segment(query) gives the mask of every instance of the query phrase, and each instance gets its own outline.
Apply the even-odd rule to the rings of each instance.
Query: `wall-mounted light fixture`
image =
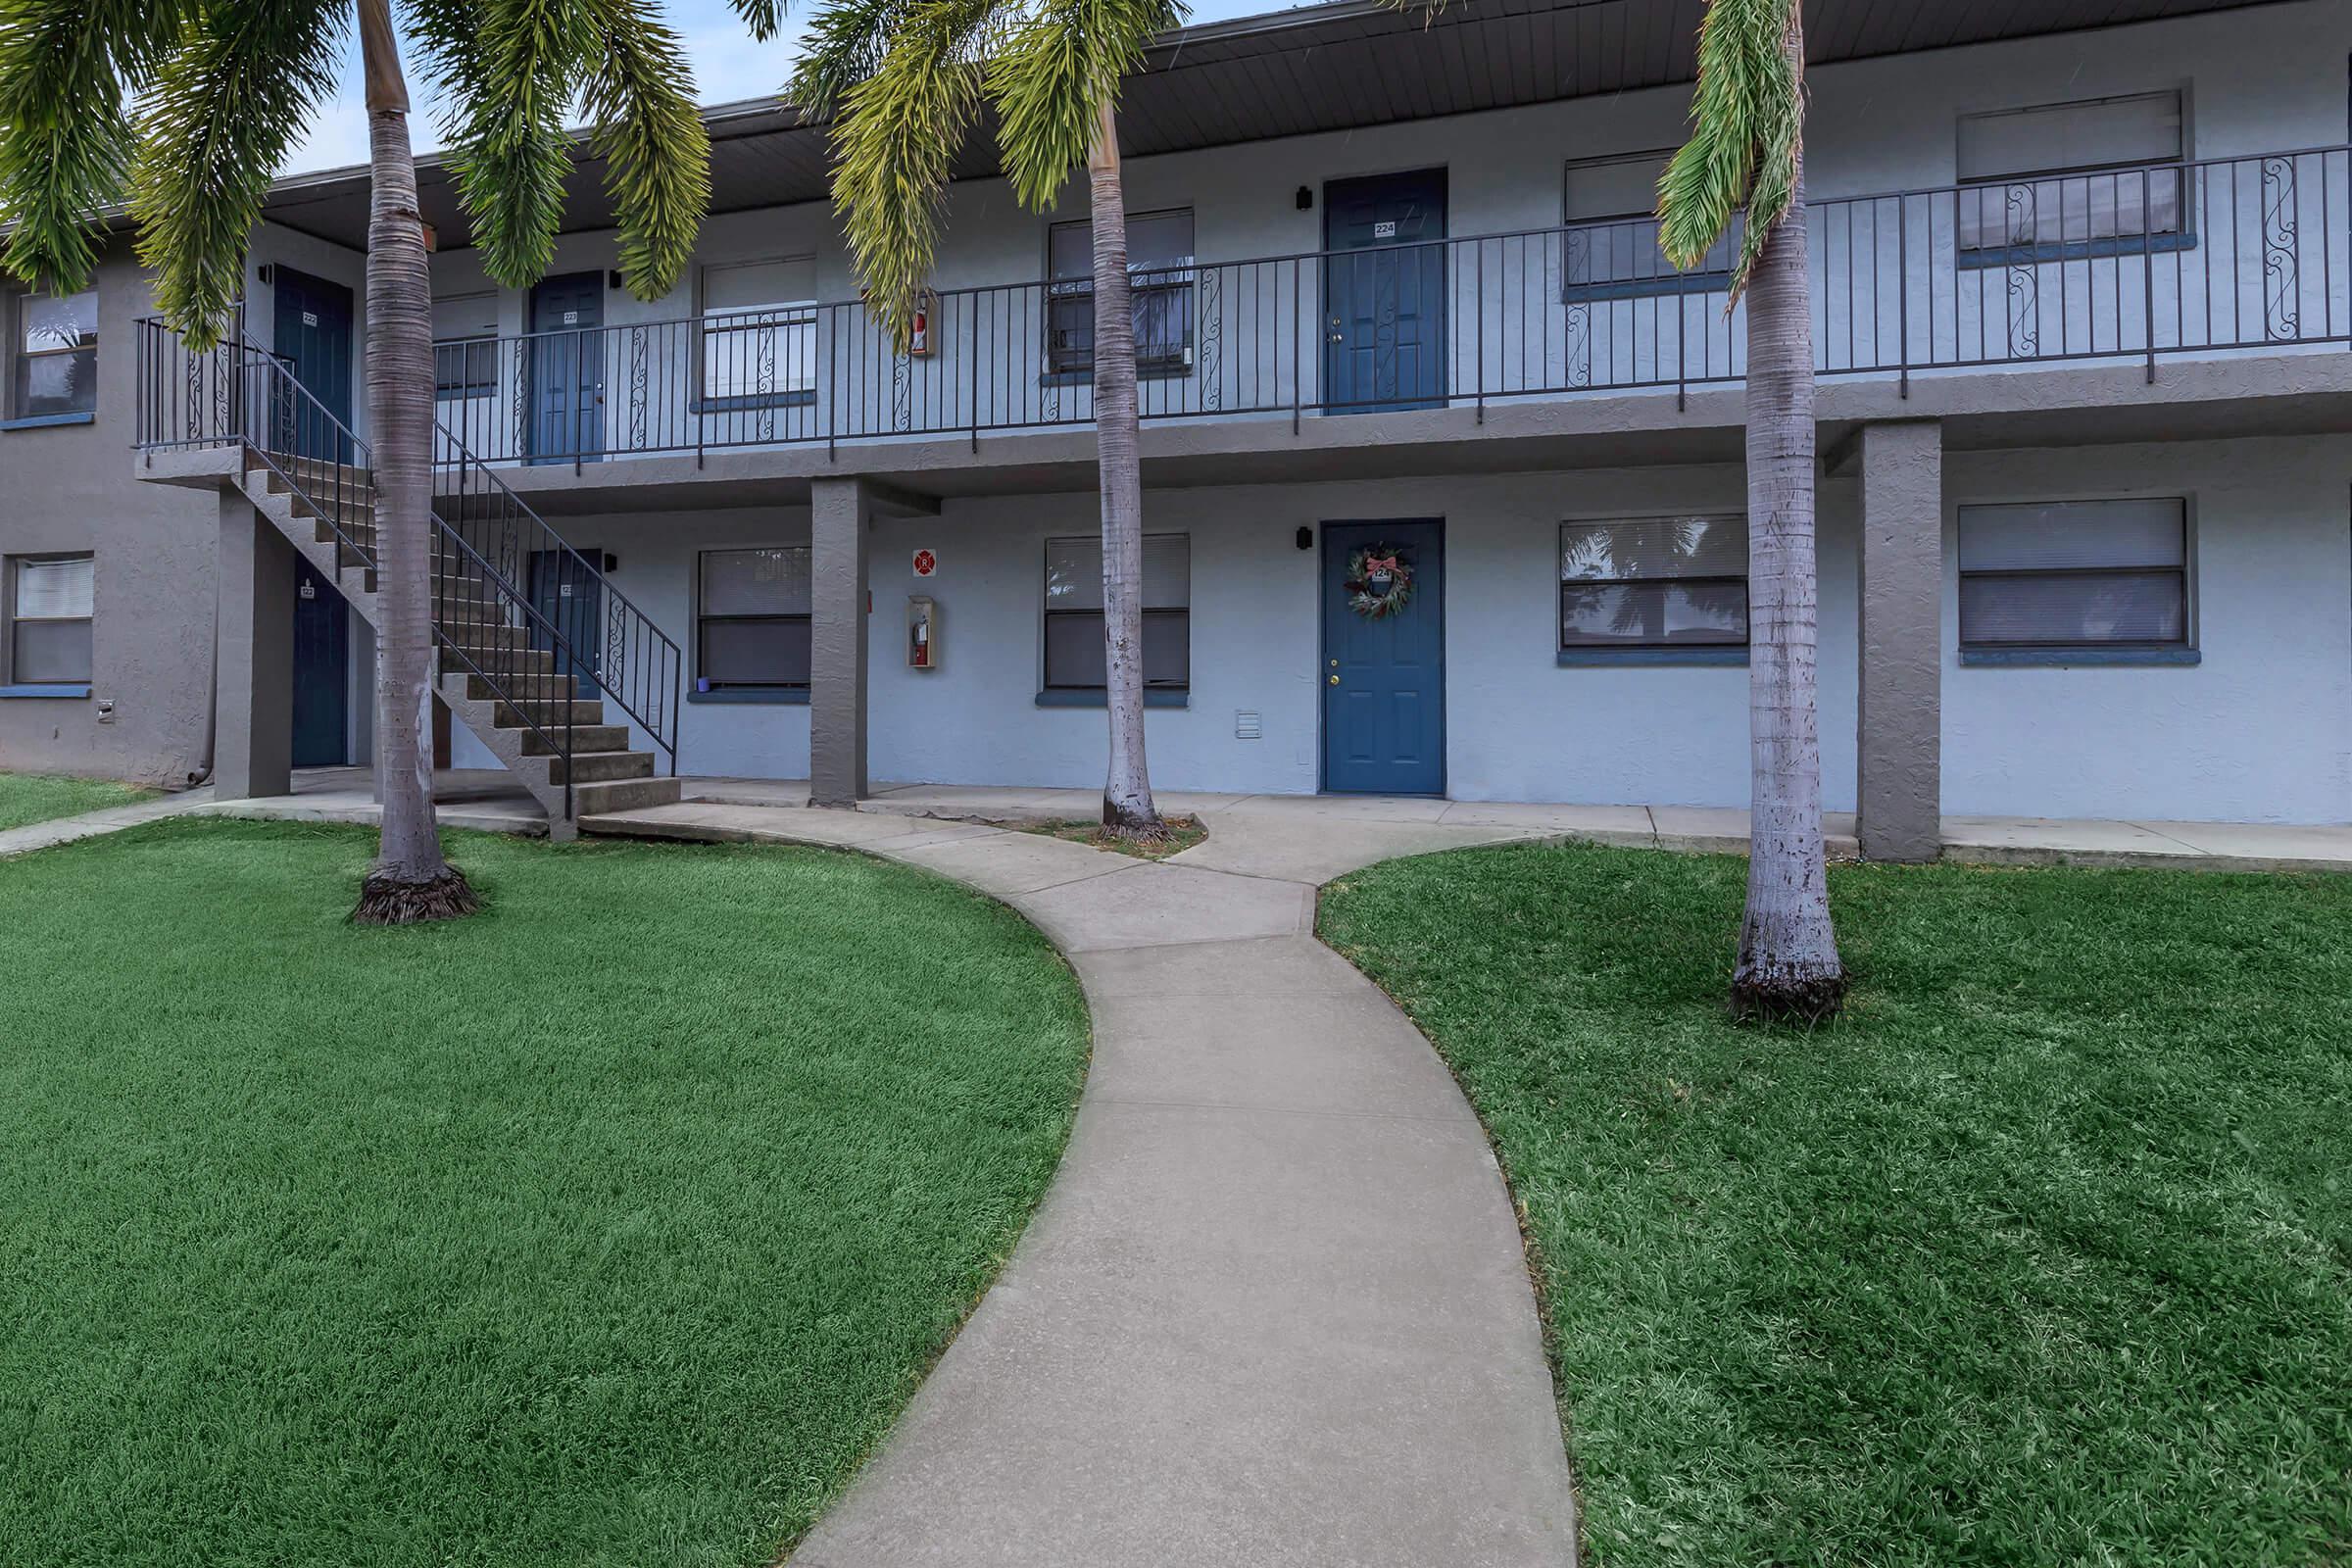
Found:
[[[1302,551],[1310,550],[1313,546],[1313,532],[1311,527],[1303,525],[1298,528],[1296,536],[1297,548]]]
[[[1310,211],[1314,206],[1314,197],[1311,187],[1304,185],[1298,187],[1295,199],[1297,210],[1301,211]]]

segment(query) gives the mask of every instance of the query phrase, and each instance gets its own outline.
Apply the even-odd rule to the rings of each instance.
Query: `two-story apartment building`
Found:
[[[1220,791],[1425,793],[1472,800],[1745,805],[1747,594],[1740,441],[1744,324],[1719,266],[1671,270],[1645,213],[1688,108],[1699,0],[1460,0],[1432,19],[1344,0],[1174,35],[1126,86],[1121,114],[1144,381],[1150,758],[1160,786]],[[1937,812],[2275,821],[2352,821],[2352,0],[2099,0],[2099,4],[1820,0],[1808,8],[1814,338],[1821,382],[1821,727],[1829,807],[1861,811],[1866,849],[1930,853]],[[1021,211],[977,143],[959,171],[923,334],[901,355],[867,318],[826,199],[823,130],[764,102],[712,110],[714,208],[690,275],[653,305],[620,291],[599,167],[583,150],[553,272],[522,291],[484,278],[445,170],[421,171],[435,255],[453,760],[569,770],[584,808],[656,791],[647,771],[810,778],[820,800],[853,799],[872,779],[1091,786],[1103,762],[1084,192],[1046,217]],[[357,380],[366,174],[348,170],[282,181],[253,241],[242,347],[196,359],[152,324],[126,255],[74,300],[12,299],[12,401],[0,437],[7,611],[0,755],[18,764],[176,780],[215,764],[226,790],[282,789],[286,764],[365,760],[368,676],[364,512],[366,426]],[[1403,600],[1360,591],[1372,563],[1395,562]]]

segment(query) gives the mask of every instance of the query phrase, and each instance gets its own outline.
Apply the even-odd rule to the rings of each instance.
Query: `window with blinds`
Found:
[[[1191,364],[1194,320],[1194,214],[1189,209],[1128,216],[1127,234],[1133,330],[1138,368],[1147,371],[1181,368]],[[1058,374],[1092,370],[1094,326],[1092,225],[1083,220],[1051,225],[1048,241],[1047,324],[1049,368]]]
[[[495,396],[497,388],[498,329],[496,292],[485,292],[432,300],[436,398],[446,400]]]
[[[2188,565],[2185,499],[2163,498],[1970,506],[1959,508],[1961,645],[1966,649],[2180,648],[2188,642]]]
[[[1657,183],[1672,153],[1657,149],[1635,154],[1572,161],[1566,167],[1563,201],[1562,280],[1565,299],[1673,292],[1727,281],[1743,221],[1737,214],[1727,232],[1690,272],[1679,272],[1664,256],[1658,242]]]
[[[19,558],[7,563],[8,681],[24,684],[89,683],[93,676],[94,557],[83,555],[69,557]]]
[[[1104,646],[1102,545],[1099,536],[1048,539],[1044,586],[1044,676],[1048,690],[1103,690],[1106,684],[1106,655]],[[1143,662],[1146,688],[1177,691],[1189,689],[1189,537],[1181,534],[1152,534],[1143,539]]]
[[[1958,125],[1957,245],[1963,252],[2033,247],[2078,247],[2185,233],[2187,145],[2182,94],[2173,90],[1964,116]]]
[[[815,284],[813,259],[801,258],[706,266],[702,273],[701,381],[706,408],[738,409],[806,401],[813,396],[817,377]]]
[[[1712,514],[1570,522],[1562,525],[1560,538],[1561,650],[1673,648],[1695,646],[1742,646],[1748,641],[1747,530],[1743,514]]]
[[[96,406],[96,361],[98,338],[97,293],[86,290],[64,298],[29,293],[19,296],[11,416],[20,418],[43,418],[94,413]]]
[[[697,689],[706,691],[769,688],[804,689],[809,685],[811,662],[811,553],[808,546],[705,551],[700,555],[697,613]]]

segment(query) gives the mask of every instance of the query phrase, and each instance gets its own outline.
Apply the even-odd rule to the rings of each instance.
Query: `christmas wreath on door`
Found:
[[[1413,583],[1412,567],[1404,562],[1404,549],[1388,543],[1375,543],[1352,552],[1343,585],[1351,610],[1373,621],[1396,614],[1409,604]]]

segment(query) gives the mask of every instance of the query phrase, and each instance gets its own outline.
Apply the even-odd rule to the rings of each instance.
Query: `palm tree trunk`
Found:
[[[1143,558],[1137,375],[1121,173],[1112,100],[1104,94],[1088,159],[1094,272],[1093,370],[1101,492],[1109,758],[1102,811],[1102,824],[1125,838],[1158,838],[1167,835],[1151,791],[1146,760],[1142,629]]]
[[[371,156],[371,204],[367,270],[366,385],[371,427],[379,601],[377,727],[382,805],[379,855],[365,880],[356,918],[367,923],[403,923],[470,913],[477,902],[466,879],[444,861],[438,838],[430,768],[431,699],[430,466],[434,417],[429,277],[408,122],[409,104],[388,0],[358,0]]]
[[[1739,960],[1733,984],[1733,1007],[1741,1014],[1818,1020],[1836,1011],[1846,987],[1827,902],[1817,716],[1816,429],[1806,225],[1800,145],[1795,195],[1757,260],[1746,294],[1748,323],[1746,453],[1750,526],[1751,665],[1751,857]],[[1801,7],[1791,4],[1788,47],[1802,70]]]

